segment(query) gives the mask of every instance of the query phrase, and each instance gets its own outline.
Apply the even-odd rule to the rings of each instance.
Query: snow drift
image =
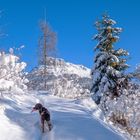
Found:
[[[39,93],[31,93],[20,95],[6,95],[5,98],[0,99],[0,121],[1,119],[0,128],[0,139],[3,140],[60,140],[98,140],[106,140],[110,139],[117,140],[123,140],[124,138],[117,133],[113,128],[105,123],[101,118],[103,119],[102,112],[98,108],[93,101],[89,99],[79,100],[73,100],[61,98],[50,96],[45,93]],[[53,128],[51,132],[47,132],[42,134],[41,130],[39,117],[38,112],[32,113],[31,114],[31,110],[35,103],[40,102],[50,110],[52,117]]]

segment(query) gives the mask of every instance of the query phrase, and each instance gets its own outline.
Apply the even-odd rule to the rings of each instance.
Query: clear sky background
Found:
[[[134,69],[136,65],[140,63],[140,0],[0,0],[0,7],[1,13],[0,26],[3,31],[7,36],[0,38],[0,46],[1,50],[5,49],[6,50],[11,47],[19,47],[22,45],[26,46],[19,53],[22,60],[28,64],[27,69],[28,71],[37,65],[37,51],[39,32],[39,28],[38,24],[40,19],[44,18],[44,10],[46,7],[47,20],[50,24],[52,28],[57,34],[57,43],[58,57],[62,58],[69,62],[77,64],[81,64],[87,67],[92,68],[93,64],[94,53],[93,49],[98,42],[91,40],[92,36],[96,34],[97,31],[93,25],[96,20],[101,18],[101,15],[107,10],[111,18],[117,21],[117,26],[123,28],[123,32],[121,33],[119,42],[116,44],[117,48],[123,48],[129,51],[130,55],[128,60],[128,64],[131,65],[130,71]]]

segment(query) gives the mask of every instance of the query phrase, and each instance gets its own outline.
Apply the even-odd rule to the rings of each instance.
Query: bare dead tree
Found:
[[[44,87],[46,90],[46,83],[47,67],[47,57],[50,56],[54,56],[56,51],[56,33],[52,31],[49,25],[46,21],[41,21],[40,24],[41,33],[42,33],[41,37],[39,38],[39,42],[38,57],[38,64],[43,66],[43,71],[44,83]]]

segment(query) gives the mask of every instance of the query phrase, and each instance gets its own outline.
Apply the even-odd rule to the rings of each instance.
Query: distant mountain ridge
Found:
[[[48,93],[62,97],[75,98],[87,95],[89,92],[92,80],[91,79],[90,73],[90,69],[87,68],[81,65],[77,65],[70,63],[64,61],[63,59],[48,57],[47,60],[47,76],[46,74],[47,84],[46,89],[44,89],[44,84],[45,78],[43,74],[43,66],[39,66],[38,68],[34,68],[27,76],[28,80],[29,78],[28,88],[32,90],[46,90]]]

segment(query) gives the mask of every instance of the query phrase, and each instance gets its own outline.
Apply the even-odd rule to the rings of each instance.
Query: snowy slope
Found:
[[[103,117],[101,112],[93,102],[92,100],[88,99],[80,100],[76,100],[64,99],[47,95],[46,93],[39,93],[35,92],[21,95],[5,95],[5,97],[0,99],[0,121],[1,119],[0,128],[0,140],[107,140],[111,139],[116,140],[122,140],[125,139],[121,136],[105,123],[103,121]],[[38,112],[31,113],[31,109],[37,101],[43,103],[50,111],[52,115],[53,129],[51,132],[47,132],[44,134],[41,133],[39,117]]]
[[[87,68],[81,65],[77,65],[70,63],[66,62],[62,59],[61,59],[49,57],[47,59],[47,74],[48,75],[44,76],[43,72],[43,67],[41,66],[32,70],[27,76],[28,80],[29,78],[28,88],[32,90],[45,90],[49,93],[55,95],[62,97],[73,98],[79,97],[79,96],[88,94],[91,87],[90,87],[92,82],[90,74],[90,69]],[[46,77],[46,88],[44,89],[44,81]]]

